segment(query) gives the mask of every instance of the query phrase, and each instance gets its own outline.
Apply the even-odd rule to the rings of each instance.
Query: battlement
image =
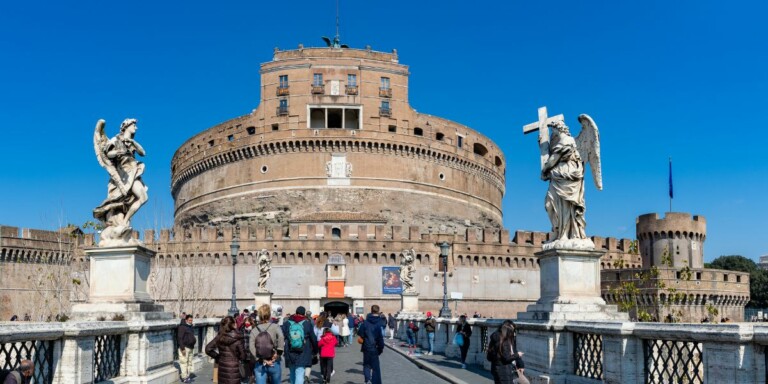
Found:
[[[84,245],[84,239],[80,230],[73,227],[66,227],[56,231],[22,228],[10,226],[0,226],[0,262],[52,263],[68,262],[77,249]]]
[[[289,50],[281,50],[275,48],[273,58],[273,62],[284,60],[311,58],[332,58],[336,59],[340,58],[363,59],[393,63],[398,63],[398,57],[397,50],[394,50],[390,53],[373,50],[369,47],[365,49],[347,48],[315,47],[309,47],[305,48],[301,43],[297,49]]]
[[[639,238],[642,236],[652,236],[655,234],[676,234],[679,236],[684,233],[693,235],[706,236],[706,219],[702,216],[679,212],[667,212],[665,218],[659,218],[658,213],[650,213],[639,216],[636,221],[636,232]]]

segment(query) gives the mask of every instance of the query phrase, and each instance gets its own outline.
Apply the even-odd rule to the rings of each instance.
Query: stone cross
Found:
[[[538,131],[539,135],[540,157],[541,167],[542,171],[549,155],[549,135],[548,124],[558,121],[564,121],[564,116],[561,114],[551,117],[547,117],[547,111],[546,107],[540,107],[538,110],[538,121],[533,123],[528,124],[523,127],[523,133],[526,134]]]

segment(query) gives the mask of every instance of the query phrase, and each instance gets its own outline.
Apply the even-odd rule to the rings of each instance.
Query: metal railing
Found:
[[[325,93],[325,89],[324,85],[319,85],[313,84],[312,86],[311,93],[314,94],[323,94]]]
[[[599,380],[603,378],[603,344],[601,335],[584,333],[573,333],[574,339],[574,357],[575,375]]]
[[[391,98],[392,96],[392,89],[390,88],[386,88],[380,87],[379,90],[379,97]]]
[[[355,86],[349,85],[347,86],[346,87],[346,94],[349,95],[357,95],[358,93],[358,86],[354,85]]]
[[[380,108],[379,113],[380,116],[387,116],[387,117],[391,116],[391,109],[389,108]]]
[[[287,86],[278,86],[276,90],[276,95],[279,96],[286,96],[290,94],[289,87]]]
[[[289,106],[278,106],[276,110],[276,114],[280,116],[284,115],[288,115],[289,112],[288,107]]]
[[[105,381],[119,376],[122,357],[121,339],[121,335],[104,335],[95,337],[93,356],[93,377],[96,382]]]
[[[644,340],[645,383],[678,383],[699,384],[703,383],[704,371],[703,361],[702,344],[695,342],[656,339],[652,340]]]
[[[54,342],[50,340],[31,340],[27,341],[23,341],[3,343],[0,344],[0,369],[12,370],[17,368],[22,360],[31,360],[34,364],[35,370],[32,376],[35,383],[42,383],[49,384],[53,382],[54,367],[53,358]]]

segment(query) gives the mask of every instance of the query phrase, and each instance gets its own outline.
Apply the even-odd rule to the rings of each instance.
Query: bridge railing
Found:
[[[582,383],[616,382],[625,383],[671,383],[748,382],[765,383],[768,375],[768,326],[760,323],[697,324],[691,323],[645,323],[602,321],[583,321],[539,322],[516,320],[518,350],[523,350],[527,376],[538,377],[549,383],[577,382]],[[467,319],[473,330],[466,362],[490,369],[490,364],[486,359],[486,350],[491,334],[497,330],[503,319]],[[461,352],[452,342],[458,320],[438,318],[433,351],[458,360]],[[417,344],[425,351],[428,347],[423,317],[412,317],[418,324]],[[412,318],[400,317],[398,321],[397,337],[405,342],[407,322]]]
[[[0,369],[16,369],[22,360],[33,360],[35,367],[34,384],[102,382],[123,377],[151,376],[162,370],[167,374],[177,357],[176,330],[180,320],[158,321],[106,321],[50,323],[16,322],[0,322]],[[200,354],[204,345],[214,337],[220,319],[196,319],[194,327],[198,338],[196,350]]]

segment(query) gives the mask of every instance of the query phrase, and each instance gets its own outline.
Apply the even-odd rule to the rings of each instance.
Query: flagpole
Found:
[[[670,156],[669,158],[669,212],[672,212],[673,188],[672,169],[672,161]]]

